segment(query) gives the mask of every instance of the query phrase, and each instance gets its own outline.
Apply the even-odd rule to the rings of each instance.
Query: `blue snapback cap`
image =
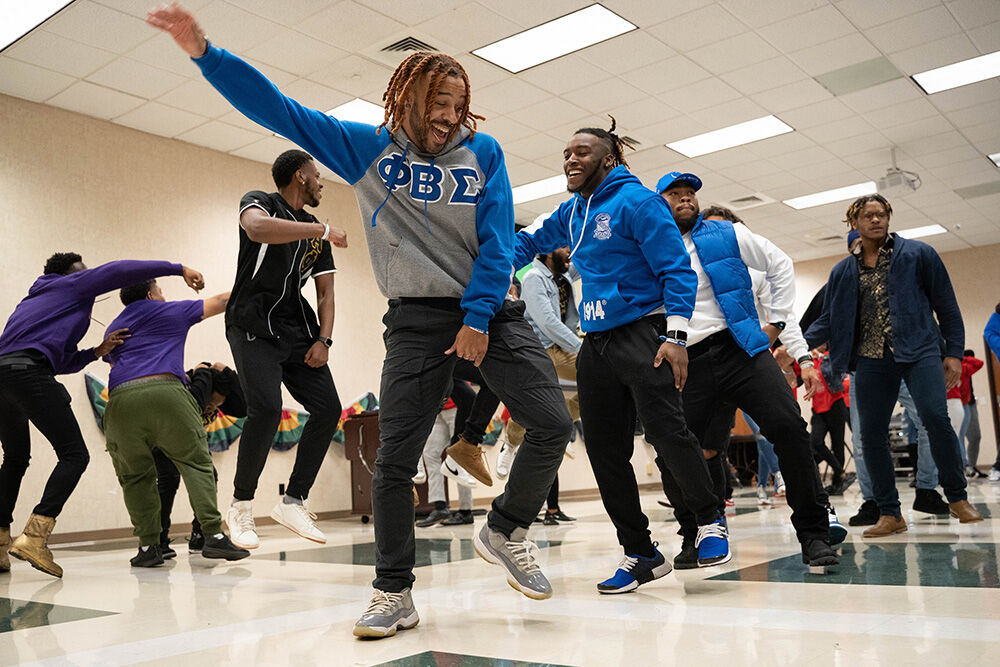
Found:
[[[666,174],[660,178],[657,184],[657,193],[661,194],[677,181],[685,182],[691,185],[696,192],[702,187],[702,182],[700,178],[693,174],[689,173],[683,173],[674,171]]]

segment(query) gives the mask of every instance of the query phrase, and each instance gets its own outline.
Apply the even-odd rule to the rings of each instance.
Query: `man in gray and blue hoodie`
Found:
[[[147,22],[170,33],[201,69],[207,80],[247,117],[293,141],[352,185],[358,198],[377,284],[390,303],[384,319],[386,352],[380,394],[381,441],[372,487],[376,548],[375,595],[353,631],[357,636],[382,637],[416,625],[419,619],[410,594],[415,556],[412,478],[459,357],[472,361],[528,434],[502,495],[495,500],[487,523],[474,539],[477,552],[485,559],[504,568],[509,583],[530,598],[550,598],[552,589],[535,561],[526,534],[556,474],[573,428],[552,363],[523,317],[523,305],[504,301],[512,276],[514,221],[512,195],[502,153],[495,139],[475,131],[475,115],[469,111],[469,80],[460,64],[445,54],[421,52],[410,55],[397,69],[387,87],[385,122],[378,128],[366,124],[341,121],[287,98],[261,74],[237,57],[209,44],[193,16],[175,4],[149,12]],[[489,476],[477,447],[460,465]]]

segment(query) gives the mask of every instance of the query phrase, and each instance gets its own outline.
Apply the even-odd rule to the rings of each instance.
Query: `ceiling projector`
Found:
[[[895,152],[895,147],[891,151],[891,156],[892,166],[888,168],[885,175],[877,180],[876,184],[878,193],[884,195],[901,195],[918,189],[922,183],[920,176],[914,172],[902,170],[896,165]]]

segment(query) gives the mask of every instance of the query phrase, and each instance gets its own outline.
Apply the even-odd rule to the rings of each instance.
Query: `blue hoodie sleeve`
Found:
[[[937,316],[941,332],[945,342],[945,356],[954,357],[960,359],[964,357],[964,346],[965,340],[964,325],[961,314],[947,270],[936,251],[926,245],[922,248],[923,254],[925,283],[930,303]]]
[[[169,275],[181,275],[183,271],[182,265],[163,261],[150,261],[123,260],[109,262],[94,268],[69,275],[80,297],[91,298],[110,291],[137,284],[149,279]]]
[[[567,235],[567,228],[562,218],[562,214],[565,204],[563,204],[546,219],[539,228],[531,232],[522,231],[515,234],[514,243],[514,266],[521,267],[531,262],[536,255],[549,253],[556,249],[570,245]]]
[[[989,346],[995,355],[1000,356],[1000,313],[995,313],[990,316],[984,331],[984,336]]]
[[[501,149],[494,139],[485,135],[477,135],[476,141],[469,143],[485,176],[485,182],[479,193],[476,205],[476,224],[479,243],[479,253],[473,264],[472,274],[461,301],[461,307],[465,313],[464,324],[479,331],[487,331],[489,322],[499,310],[509,288],[512,271],[514,224],[514,215],[511,189]]]
[[[687,320],[693,313],[698,284],[697,275],[691,267],[688,253],[668,205],[660,196],[652,196],[636,208],[630,217],[631,232],[647,262],[662,286],[666,317],[679,316]]]
[[[391,140],[386,132],[377,135],[375,127],[367,124],[338,120],[319,111],[305,107],[294,100],[285,96],[261,73],[244,61],[224,50],[209,44],[209,48],[203,56],[194,60],[207,80],[238,110],[251,120],[287,138],[301,147],[352,185],[362,178],[369,166]]]

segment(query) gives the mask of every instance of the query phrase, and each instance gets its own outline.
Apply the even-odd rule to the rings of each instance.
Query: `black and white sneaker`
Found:
[[[208,537],[203,545],[202,552],[203,557],[211,559],[224,559],[228,561],[240,560],[249,556],[250,552],[246,549],[238,547],[232,542],[228,536],[223,534],[219,537]]]
[[[164,559],[160,551],[160,546],[158,544],[150,546],[144,550],[140,547],[136,556],[129,560],[133,567],[154,567],[164,564]]]

